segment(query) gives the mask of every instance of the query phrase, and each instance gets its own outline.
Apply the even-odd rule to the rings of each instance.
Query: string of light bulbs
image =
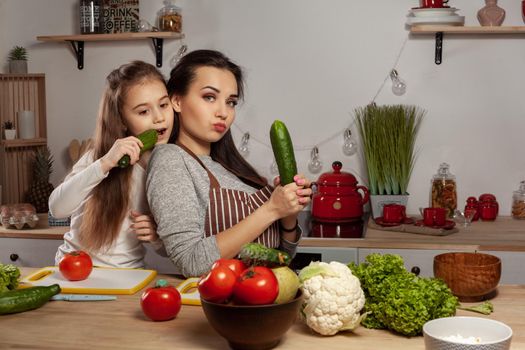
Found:
[[[355,120],[348,126],[332,134],[313,145],[303,146],[294,146],[294,152],[310,151],[310,159],[307,165],[309,171],[314,174],[321,172],[323,164],[319,154],[319,147],[339,137],[343,136],[342,152],[347,156],[352,156],[356,154],[358,150],[358,142],[353,136],[351,130],[356,121]],[[403,42],[392,67],[384,79],[370,103],[375,105],[375,101],[383,89],[389,79],[392,81],[392,93],[397,96],[401,96],[406,93],[407,83],[400,77],[396,68],[398,64],[405,47],[408,40],[408,35]],[[251,140],[256,143],[271,150],[272,148],[270,144],[252,135],[248,131],[244,130],[236,123],[232,125],[243,135],[238,149],[241,155],[246,158],[250,152],[249,144]],[[172,68],[188,50],[188,46],[181,40],[181,45],[178,51],[170,61]],[[270,171],[272,175],[278,175],[278,169],[274,157],[272,157],[272,163],[270,166]]]

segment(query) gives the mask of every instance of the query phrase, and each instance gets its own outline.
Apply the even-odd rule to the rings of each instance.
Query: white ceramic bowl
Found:
[[[439,318],[425,323],[423,327],[423,332],[426,350],[509,350],[513,333],[511,328],[504,323],[486,318],[455,316],[456,317]],[[477,339],[475,344],[467,343],[469,339],[472,340]],[[456,340],[451,339],[448,337],[455,337]]]

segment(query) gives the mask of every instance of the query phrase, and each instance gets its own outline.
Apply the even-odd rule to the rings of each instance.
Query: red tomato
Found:
[[[141,306],[144,313],[147,317],[154,321],[163,321],[170,320],[176,317],[181,308],[181,296],[178,290],[174,287],[168,285],[166,281],[162,280],[158,280],[155,287],[147,289],[142,295],[141,300]]]
[[[235,273],[228,267],[220,265],[212,269],[207,275],[200,279],[198,286],[199,293],[202,299],[217,303],[221,303],[227,300],[232,294],[236,279]]]
[[[213,269],[218,266],[225,266],[229,268],[234,272],[236,276],[240,276],[240,275],[247,267],[241,260],[235,259],[226,259],[223,258],[216,260],[212,267],[212,269]]]
[[[253,305],[272,304],[275,300],[279,291],[277,278],[270,268],[259,266],[255,266],[247,269],[240,275],[234,287],[234,299],[238,304]]]
[[[67,279],[71,281],[76,281],[85,280],[90,274],[92,272],[93,266],[92,260],[88,254],[82,251],[74,251],[72,252],[66,253],[59,263],[59,269],[63,276]]]

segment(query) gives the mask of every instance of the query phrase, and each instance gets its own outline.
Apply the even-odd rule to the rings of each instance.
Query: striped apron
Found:
[[[270,197],[273,189],[268,185],[252,194],[243,191],[230,189],[221,187],[218,181],[215,177],[195,154],[183,145],[177,144],[198,162],[207,172],[210,182],[210,186],[208,207],[205,220],[205,230],[204,235],[208,237],[223,231],[235,225],[253,212],[267,201]],[[278,223],[274,222],[256,239],[253,241],[264,245],[271,248],[277,248],[280,243],[280,233]]]

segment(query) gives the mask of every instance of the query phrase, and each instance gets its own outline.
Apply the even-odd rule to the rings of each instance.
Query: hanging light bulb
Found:
[[[394,68],[390,73],[390,77],[392,81],[392,91],[396,96],[400,96],[406,93],[406,84],[403,79],[400,78],[398,73]]]
[[[342,148],[345,155],[350,156],[354,155],[357,152],[358,148],[358,144],[356,140],[352,137],[351,130],[347,128],[344,133],[344,143]]]
[[[319,151],[317,146],[314,146],[314,147],[311,152],[311,158],[308,164],[308,168],[310,172],[315,174],[320,172],[322,168],[322,163],[319,158]]]
[[[273,161],[270,167],[270,171],[272,175],[279,175],[279,172],[277,164],[274,158]]]
[[[243,136],[241,142],[241,143],[238,149],[241,155],[246,159],[249,154],[248,142],[250,137],[250,136],[249,132],[245,132]]]
[[[173,68],[187,51],[188,48],[186,44],[182,44],[179,49],[177,53],[171,58],[170,63],[170,64]]]

